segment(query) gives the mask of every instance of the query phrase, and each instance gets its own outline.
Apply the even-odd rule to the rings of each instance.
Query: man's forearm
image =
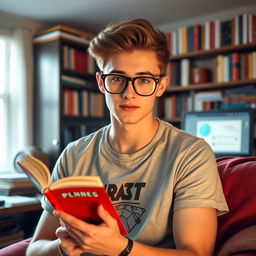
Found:
[[[30,244],[26,253],[26,256],[55,256],[59,255],[58,248],[58,241],[57,239],[53,241],[47,240],[39,240],[34,242]]]
[[[145,245],[137,242],[134,242],[134,245],[132,250],[129,256],[139,256],[143,255],[152,256],[202,256],[200,255],[207,256],[211,256],[209,255],[204,255],[192,250],[187,249],[185,250],[171,249],[154,247]]]

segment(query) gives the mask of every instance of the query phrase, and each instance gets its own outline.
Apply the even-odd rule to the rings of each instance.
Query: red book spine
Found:
[[[240,78],[240,54],[238,53],[232,53],[232,80],[235,81],[239,80]]]
[[[252,20],[252,41],[255,42],[256,42],[256,15],[253,15]]]
[[[166,35],[167,43],[169,51],[172,52],[172,37],[171,32],[168,32]]]
[[[171,98],[171,106],[172,104],[171,111],[171,119],[175,119],[177,116],[177,99],[176,95],[172,95]]]
[[[102,222],[100,218],[97,213],[97,208],[99,205],[103,205],[104,209],[109,212],[110,215],[117,220],[121,234],[128,235],[125,227],[114,207],[104,187],[71,187],[69,188],[63,188],[48,190],[45,195],[52,205],[54,209],[63,211],[75,217],[86,221],[90,223],[96,224],[100,224]]]
[[[211,110],[212,108],[212,102],[210,101],[204,101],[203,104],[203,110],[208,111],[206,110]]]
[[[73,91],[71,90],[67,90],[68,96],[68,115],[73,115],[74,113],[74,102]]]
[[[194,34],[194,50],[196,51],[201,49],[201,43],[200,45],[201,38],[200,29],[200,25],[194,25],[194,30],[193,28]]]
[[[86,66],[86,62],[85,53],[83,51],[79,50],[75,50],[75,70],[79,72],[86,72],[85,67]]]
[[[214,49],[215,47],[215,23],[216,22],[212,21],[210,23],[210,49]]]

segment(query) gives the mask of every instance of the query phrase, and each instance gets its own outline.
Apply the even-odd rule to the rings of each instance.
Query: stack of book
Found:
[[[223,97],[221,91],[209,91],[204,92],[200,92],[195,94],[194,101],[194,110],[197,111],[202,111],[217,110],[221,108],[222,101]]]
[[[36,189],[32,182],[29,180],[27,176],[22,173],[7,173],[5,174],[0,174],[0,194],[3,195],[33,195],[36,193]]]
[[[239,88],[230,89],[225,91],[223,97],[222,108],[225,109],[244,108],[249,108],[256,109],[256,94],[255,90],[254,85],[248,85],[250,86],[246,86]]]
[[[82,31],[69,27],[70,26],[57,25],[45,30],[38,32],[32,41],[36,44],[43,43],[56,40],[61,39],[69,40],[73,42],[82,43],[88,45],[90,40],[93,36],[92,34]]]

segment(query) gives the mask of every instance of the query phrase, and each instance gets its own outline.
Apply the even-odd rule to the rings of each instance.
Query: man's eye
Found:
[[[140,78],[139,81],[139,83],[144,84],[150,83],[151,82],[150,79],[144,78]]]
[[[115,77],[112,77],[111,82],[118,82],[122,81],[122,78],[117,76],[113,76]]]

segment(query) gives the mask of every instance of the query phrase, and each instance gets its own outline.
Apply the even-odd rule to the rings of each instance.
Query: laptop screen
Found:
[[[246,109],[241,110],[225,110],[211,111],[189,112],[185,112],[182,119],[182,128],[189,133],[194,135],[205,139],[211,147],[217,157],[230,155],[237,156],[251,156],[253,153],[254,136],[253,131],[254,115],[252,110]]]

